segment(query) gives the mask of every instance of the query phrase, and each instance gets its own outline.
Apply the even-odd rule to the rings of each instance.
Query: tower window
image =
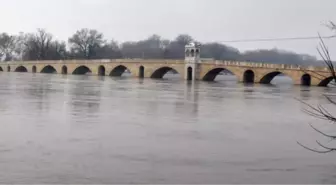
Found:
[[[193,48],[191,51],[191,56],[194,57],[195,55],[195,50]]]
[[[189,57],[190,55],[190,50],[188,48],[185,53],[186,57]]]

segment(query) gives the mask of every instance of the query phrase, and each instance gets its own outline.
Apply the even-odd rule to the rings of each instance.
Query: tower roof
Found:
[[[191,42],[184,47],[189,48],[198,48],[202,45],[199,43],[195,42]]]

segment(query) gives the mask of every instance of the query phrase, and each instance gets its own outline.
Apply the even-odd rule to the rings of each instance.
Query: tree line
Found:
[[[174,40],[165,39],[155,34],[150,36],[146,39],[138,41],[130,41],[119,43],[114,40],[108,40],[104,38],[104,35],[96,30],[84,28],[75,32],[67,41],[68,42],[56,40],[52,34],[43,29],[39,29],[34,33],[21,33],[17,35],[12,35],[5,33],[0,33],[0,57],[1,61],[17,61],[40,60],[55,60],[78,59],[107,59],[130,58],[157,59],[184,59],[184,49],[185,45],[192,41],[197,41],[189,35],[185,34],[178,35]],[[229,60],[248,61],[272,63],[291,64],[308,65],[317,64],[317,59],[313,56],[275,49],[267,50],[254,50],[245,52],[241,52],[237,49],[220,43],[212,42],[214,43],[202,43],[201,54],[201,58],[212,58],[218,60]]]

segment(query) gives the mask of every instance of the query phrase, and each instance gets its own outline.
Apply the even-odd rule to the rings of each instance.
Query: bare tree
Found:
[[[65,42],[53,41],[50,44],[49,49],[48,47],[47,53],[46,60],[56,60],[67,59],[68,55],[66,48],[66,44]]]
[[[321,105],[319,105],[315,107],[307,103],[300,100],[307,108],[304,108],[303,111],[309,115],[335,124],[336,122],[336,116],[332,115],[328,110]],[[329,51],[325,43],[322,38],[321,36],[320,38],[320,42],[321,40],[319,47],[317,48],[320,55],[324,62],[327,66],[331,74],[332,79],[335,83],[336,81],[336,74],[333,62],[331,59]],[[336,151],[336,147],[330,147],[324,144],[317,140],[316,141],[317,145],[321,148],[320,150],[311,148],[304,145],[299,142],[298,143],[299,145],[308,150],[319,153],[329,153],[335,151]],[[331,135],[324,132],[323,132],[315,127],[311,124],[309,125],[318,133],[332,140],[336,140],[336,135]],[[336,106],[336,101],[331,97],[333,96],[325,95],[324,96],[328,101],[330,103],[335,106]],[[332,30],[336,30],[336,26],[335,24],[331,22],[329,26]]]
[[[27,34],[23,37],[24,41],[23,42],[24,48],[23,55],[23,59],[32,60],[43,60],[47,59],[49,49],[51,45],[52,39],[52,35],[44,30],[42,29],[38,29],[36,33],[31,33]]]
[[[147,38],[147,39],[136,42],[125,42],[121,45],[121,49],[122,53],[125,58],[164,58],[164,50],[167,46],[167,41],[162,39],[161,37],[155,34]]]
[[[16,45],[16,41],[17,41],[16,37],[12,35],[8,35],[7,33],[4,33],[0,34],[0,59],[3,59],[5,61],[9,61],[13,59],[13,55],[15,51]]]
[[[202,54],[201,52],[202,57],[207,58],[212,58],[218,60],[235,60],[239,59],[242,56],[238,49],[226,46],[222,44],[218,43],[207,43],[202,45],[202,50],[201,48]]]
[[[85,28],[78,31],[70,38],[68,40],[71,49],[71,53],[76,57],[88,59],[92,59],[96,55],[97,49],[101,48],[105,43],[105,41],[103,38],[103,34],[98,32],[97,30],[90,30]]]
[[[42,29],[38,29],[36,33],[29,33],[25,34],[21,33],[17,38],[16,49],[15,48],[17,58],[21,58],[21,60],[56,60],[65,59],[67,54],[66,50],[66,46],[65,42],[54,41],[53,36],[49,33]]]
[[[96,48],[96,56],[93,58],[100,59],[111,59],[122,58],[122,54],[119,46],[117,42],[113,40],[109,41],[111,42],[105,44],[102,46],[98,48]]]
[[[185,34],[181,34],[177,36],[175,40],[177,43],[183,46],[187,45],[188,44],[194,40],[190,35]]]
[[[182,35],[178,35],[173,41],[169,42],[169,46],[168,44],[165,48],[164,54],[165,52],[165,58],[176,59],[183,59],[185,55],[184,53],[184,49],[185,45],[189,44],[191,42],[195,40],[189,35],[185,34],[180,34]]]
[[[35,38],[32,39],[34,39],[36,43],[35,43],[39,49],[38,54],[38,59],[46,59],[47,57],[48,51],[51,46],[52,39],[52,35],[51,34],[46,32],[46,31],[42,29],[38,29],[37,33],[35,34]]]

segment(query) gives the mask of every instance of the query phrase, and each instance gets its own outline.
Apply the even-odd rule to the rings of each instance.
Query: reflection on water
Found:
[[[333,129],[324,122],[310,117],[301,112],[302,105],[293,98],[299,98],[314,104],[327,102],[321,97],[322,93],[335,93],[331,88],[305,87],[293,86],[288,79],[281,77],[275,79],[273,85],[246,85],[238,83],[234,77],[225,75],[219,76],[216,82],[186,82],[170,76],[166,80],[135,79],[124,76],[119,78],[88,76],[75,76],[9,73],[0,75],[0,118],[1,122],[0,137],[0,183],[7,183],[336,183],[336,177],[333,172],[336,168],[333,155],[321,155],[308,152],[297,145],[296,140],[313,146],[316,139],[323,139],[306,124],[314,123],[318,128]]]

